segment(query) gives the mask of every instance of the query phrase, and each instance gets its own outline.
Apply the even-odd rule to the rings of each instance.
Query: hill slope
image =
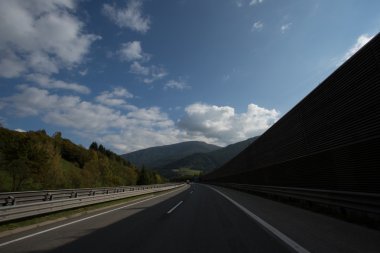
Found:
[[[47,135],[44,130],[36,131],[22,132],[22,133],[0,127],[0,191],[44,190],[48,189],[90,187],[111,186],[141,184],[160,183],[165,180],[155,172],[145,170],[139,171],[130,163],[111,151],[106,149],[101,145],[94,143],[87,149],[70,141],[70,140],[62,138],[61,133],[57,132],[52,136]]]
[[[166,176],[171,177],[175,177],[176,172],[180,169],[188,169],[201,171],[206,173],[218,168],[230,160],[241,152],[257,139],[257,137],[253,137],[244,141],[229,145],[223,148],[218,149],[210,152],[204,153],[198,153],[192,154],[183,158],[167,164],[162,167],[157,169],[160,173]]]
[[[208,144],[204,142],[194,141],[188,141],[190,142],[185,142],[169,145],[148,148],[146,149],[140,150],[122,155],[122,157],[126,159],[134,164],[139,167],[144,166],[151,169],[157,169],[163,167],[167,164],[178,160],[190,155],[197,153],[204,153],[216,150],[221,149],[221,147],[214,145]]]

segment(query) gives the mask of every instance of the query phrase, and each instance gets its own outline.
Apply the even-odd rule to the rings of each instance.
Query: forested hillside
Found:
[[[220,149],[221,147],[203,142],[197,141],[186,141],[188,142],[183,142],[169,145],[159,146],[149,148],[136,151],[122,155],[126,159],[134,164],[139,167],[144,166],[151,169],[156,169],[158,170],[168,164],[176,161],[190,155],[197,153],[204,153]]]
[[[44,130],[24,132],[17,132],[0,127],[0,191],[12,191],[69,188],[113,186],[141,184],[162,183],[164,180],[159,174],[145,169],[139,170],[132,164],[111,151],[96,143],[92,143],[89,149],[83,147],[75,144],[69,140],[63,138],[59,131],[50,137]]]
[[[221,166],[227,162],[241,152],[259,137],[254,137],[248,139],[244,141],[238,142],[216,150],[208,152],[202,153],[196,153],[175,161],[171,163],[169,163],[162,167],[157,169],[161,174],[167,177],[176,177],[180,169],[184,169],[197,170],[203,173],[207,173]]]
[[[207,173],[223,165],[242,151],[259,137],[254,137],[243,141],[232,144],[222,148],[218,146],[197,141],[185,142],[169,145],[154,147],[136,151],[128,154],[122,155],[122,157],[132,162],[137,166],[145,166],[154,169],[167,178],[174,180],[184,179],[196,177],[203,173]]]

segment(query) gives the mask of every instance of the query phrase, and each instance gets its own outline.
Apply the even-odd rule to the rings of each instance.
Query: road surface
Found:
[[[172,193],[95,217],[2,246],[0,251],[9,253],[14,252],[124,252],[242,252],[290,252],[288,247],[265,230],[253,220],[218,193],[205,186],[194,184]],[[33,234],[30,230],[27,234]]]
[[[197,184],[191,184],[163,195],[147,197],[122,206],[97,213],[53,224],[0,239],[0,252],[89,252],[93,253],[100,252],[208,252],[380,252],[379,232],[340,221],[327,217],[247,194],[231,190]],[[335,238],[328,237],[336,229],[341,229],[340,235]],[[352,238],[345,236],[353,233]],[[322,226],[323,221],[328,225]],[[293,218],[289,218],[292,213]],[[269,225],[267,221],[274,226]]]

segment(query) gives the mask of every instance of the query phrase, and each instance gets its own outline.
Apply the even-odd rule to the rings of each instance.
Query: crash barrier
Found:
[[[92,188],[70,189],[40,191],[10,192],[0,193],[0,222],[8,221],[23,218],[59,211],[115,200],[130,197],[169,190],[183,186],[183,183],[168,184],[147,185],[135,186],[114,187],[100,188]]]

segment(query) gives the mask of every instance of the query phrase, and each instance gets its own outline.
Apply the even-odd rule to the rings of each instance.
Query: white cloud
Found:
[[[136,74],[142,77],[141,79],[144,83],[149,84],[153,82],[163,78],[168,74],[164,67],[152,65],[148,67],[142,65],[138,62],[136,62],[136,61],[131,64],[130,68],[130,72],[134,74]]]
[[[79,71],[79,74],[82,76],[86,76],[88,72],[88,71],[87,67],[86,69]]]
[[[157,130],[149,128],[135,126],[137,127],[131,127],[127,130],[114,133],[106,134],[100,137],[99,142],[104,143],[108,143],[115,149],[122,153],[132,152],[133,151],[143,149],[148,147],[165,145],[177,143],[178,141],[177,135],[178,131],[173,128],[164,128]]]
[[[174,143],[178,141],[178,132],[173,121],[169,119],[167,114],[162,112],[158,107],[144,108],[137,108],[127,113],[123,113],[106,104],[112,104],[112,101],[105,99],[98,99],[105,104],[86,101],[77,96],[61,96],[51,93],[47,90],[42,89],[25,85],[18,85],[19,92],[10,97],[0,98],[0,103],[4,104],[3,108],[7,113],[21,117],[35,116],[41,118],[45,123],[69,128],[84,136],[90,140],[95,140],[100,139],[104,141],[110,141],[104,143],[121,152],[126,152],[154,145],[161,145],[170,143]],[[104,93],[112,96],[128,98],[132,96],[126,89],[120,88],[116,88],[111,91]],[[112,105],[118,105],[117,102]],[[120,150],[121,147],[126,149]]]
[[[239,8],[243,6],[243,0],[235,0],[235,2],[237,6],[238,8],[239,6]]]
[[[111,93],[113,96],[129,98],[133,98],[134,96],[133,94],[129,92],[126,88],[117,87],[116,89],[115,87]]]
[[[289,30],[292,24],[293,23],[289,23],[282,25],[281,28],[280,27],[282,33],[284,33],[288,30]]]
[[[235,5],[236,3],[237,7],[241,7],[247,4],[247,5],[252,6],[263,3],[265,1],[263,0],[235,0]]]
[[[133,111],[138,109],[134,106],[127,103],[125,99],[129,99],[134,97],[132,93],[130,93],[127,89],[119,87],[118,87],[116,88],[115,88],[111,91],[104,91],[99,95],[95,98],[96,101],[104,105],[105,105],[113,107],[117,107]]]
[[[123,153],[153,146],[169,144],[192,140],[198,140],[221,145],[226,145],[261,134],[279,118],[279,114],[275,109],[269,110],[250,103],[245,113],[236,113],[235,109],[229,106],[218,106],[199,103],[191,104],[185,108],[185,116],[175,123],[171,118],[158,107],[140,108],[132,105],[133,110],[121,111],[117,109],[129,104],[124,100],[133,97],[126,89],[118,87],[110,91],[103,92],[96,98],[95,102],[86,101],[77,96],[60,96],[40,88],[23,85],[18,85],[18,93],[11,96],[0,99],[0,109],[13,116],[26,117],[38,117],[47,124],[55,125],[67,128],[90,141],[96,140],[117,151]]]
[[[363,34],[358,37],[356,42],[346,53],[343,58],[341,62],[342,63],[347,60],[352,56],[361,48],[371,40],[374,36],[374,35]]]
[[[152,65],[152,66],[149,67],[149,76],[143,79],[143,82],[147,84],[149,84],[161,79],[168,75],[168,74],[165,68],[164,67]]]
[[[251,0],[249,4],[251,6],[261,3],[263,3],[264,0]]]
[[[17,128],[13,130],[15,130],[15,131],[23,133],[24,132],[25,132],[27,131],[19,128]]]
[[[173,80],[173,79],[168,81],[164,86],[164,88],[165,90],[170,89],[176,89],[180,90],[189,89],[192,87],[188,85],[186,81],[181,78],[177,79],[179,80]]]
[[[47,74],[58,73],[59,69],[72,67],[82,63],[84,56],[87,54],[92,43],[101,37],[91,34],[86,34],[83,29],[84,24],[72,15],[76,7],[73,0],[32,0],[28,1],[18,0],[0,1],[0,51],[6,53],[1,53],[0,72],[0,76],[8,78],[18,77],[24,73],[29,72],[35,72]]]
[[[150,18],[147,16],[143,16],[142,11],[142,0],[130,0],[127,4],[125,8],[121,8],[114,5],[104,4],[103,7],[103,14],[111,20],[117,25],[122,28],[128,28],[135,31],[139,32],[144,33],[148,31],[150,27]]]
[[[118,52],[122,60],[127,61],[133,61],[130,67],[130,72],[139,76],[141,81],[147,84],[153,83],[154,82],[165,77],[168,73],[164,67],[160,66],[153,65],[147,66],[142,65],[142,62],[148,62],[151,56],[143,52],[140,41],[135,41],[122,44],[122,48]]]
[[[83,85],[82,85],[75,83],[69,83],[59,80],[55,80],[46,75],[40,74],[30,74],[27,76],[27,80],[32,81],[38,84],[40,87],[50,89],[62,89],[71,90],[79,93],[88,94],[91,92],[89,88]]]
[[[147,54],[143,52],[140,41],[133,41],[131,42],[123,43],[121,46],[120,50],[118,52],[120,56],[121,60],[126,61],[133,61],[142,60],[146,61],[150,58]]]
[[[3,109],[8,108],[7,112],[19,116],[32,116],[39,115],[40,112],[47,110],[53,106],[59,107],[60,102],[66,99],[66,97],[59,97],[56,95],[49,95],[49,91],[25,85],[19,85],[17,88],[20,92],[12,96],[0,99],[3,104]],[[73,98],[79,99],[79,97],[70,97]]]
[[[0,77],[11,78],[18,77],[23,73],[25,72],[27,67],[26,68],[25,64],[13,51],[9,50],[4,50],[4,52],[0,52],[0,58],[1,56],[0,63]]]
[[[279,117],[279,113],[275,109],[270,110],[258,106],[254,104],[248,104],[247,112],[239,114],[235,112],[234,108],[227,106],[218,106],[199,103],[195,103],[185,108],[186,116],[181,119],[178,124],[180,128],[185,130],[190,135],[201,135],[206,138],[215,140],[216,143],[223,144],[228,144],[243,140],[261,134],[273,124]]]
[[[263,29],[264,25],[261,21],[258,21],[254,23],[251,29],[251,31],[261,31]]]
[[[143,66],[139,63],[137,62],[133,62],[130,66],[130,72],[138,75],[142,75],[146,76],[149,75],[149,74],[150,71],[148,67]]]

